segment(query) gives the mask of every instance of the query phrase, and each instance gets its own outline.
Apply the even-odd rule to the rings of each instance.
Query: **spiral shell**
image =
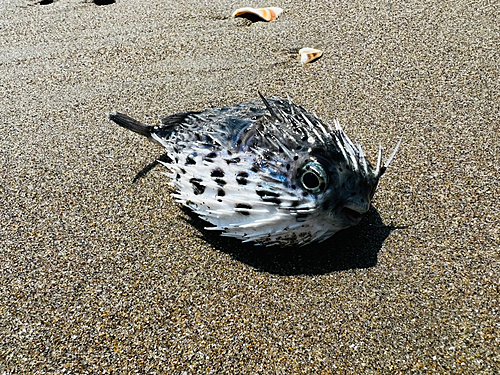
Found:
[[[265,21],[269,22],[275,20],[284,10],[278,7],[256,8],[246,7],[244,8],[240,8],[234,11],[232,15],[233,18],[240,17],[249,19],[253,22],[260,21]]]
[[[310,63],[318,59],[322,56],[323,52],[321,50],[310,48],[303,48],[299,50],[300,60],[302,64]]]

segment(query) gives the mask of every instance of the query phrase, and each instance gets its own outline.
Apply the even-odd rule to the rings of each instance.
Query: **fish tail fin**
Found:
[[[108,118],[120,126],[146,137],[150,139],[154,129],[154,126],[148,125],[141,122],[128,116],[128,115],[117,112],[113,112],[108,114]]]

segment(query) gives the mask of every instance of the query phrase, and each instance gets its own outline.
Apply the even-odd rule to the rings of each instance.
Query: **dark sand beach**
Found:
[[[391,1],[387,0],[239,2],[233,1],[125,1],[99,6],[88,0],[61,0],[45,5],[22,0],[0,2],[0,374],[47,374],[338,373],[438,373],[495,374],[500,370],[500,57],[500,4],[496,1]],[[106,113],[117,110],[153,124],[162,116],[177,112],[229,105],[258,98],[258,93],[290,97],[328,122],[338,119],[348,134],[361,144],[373,162],[380,142],[388,153],[402,137],[402,147],[379,185],[371,211],[358,227],[343,231],[322,244],[300,249],[270,249],[248,246],[203,230],[203,223],[176,204],[161,166],[154,164],[164,150],[108,121]],[[276,22],[251,24],[229,18],[236,7],[269,5],[285,9]],[[301,66],[296,53],[305,46],[324,50],[323,57],[310,65]]]

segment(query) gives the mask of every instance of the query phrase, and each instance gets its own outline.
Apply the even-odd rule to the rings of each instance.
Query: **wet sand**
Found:
[[[500,7],[496,2],[389,1],[283,1],[271,4],[286,9],[276,22],[250,24],[228,18],[235,7],[268,5],[227,1],[123,1],[103,6],[77,0],[62,0],[46,5],[16,0],[0,4],[0,202],[0,374],[57,373],[374,373],[444,373],[492,374],[500,367],[500,272],[499,251],[500,87],[498,47],[500,43]],[[287,250],[253,248],[203,231],[203,225],[172,200],[165,175],[155,162],[163,153],[162,149],[108,121],[105,113],[118,110],[154,124],[160,116],[182,111],[229,105],[258,98],[257,92],[290,97],[329,122],[337,118],[351,137],[360,142],[373,161],[380,141],[388,151],[403,137],[402,148],[380,184],[370,214],[358,227],[339,233],[323,245]],[[304,46],[324,50],[322,59],[302,67],[295,53]]]

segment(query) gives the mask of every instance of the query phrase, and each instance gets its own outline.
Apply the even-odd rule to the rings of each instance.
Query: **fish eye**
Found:
[[[324,168],[320,163],[314,162],[311,161],[304,165],[301,171],[302,172],[299,179],[304,189],[310,192],[315,194],[320,193],[324,191],[327,185],[328,181],[328,177]]]

